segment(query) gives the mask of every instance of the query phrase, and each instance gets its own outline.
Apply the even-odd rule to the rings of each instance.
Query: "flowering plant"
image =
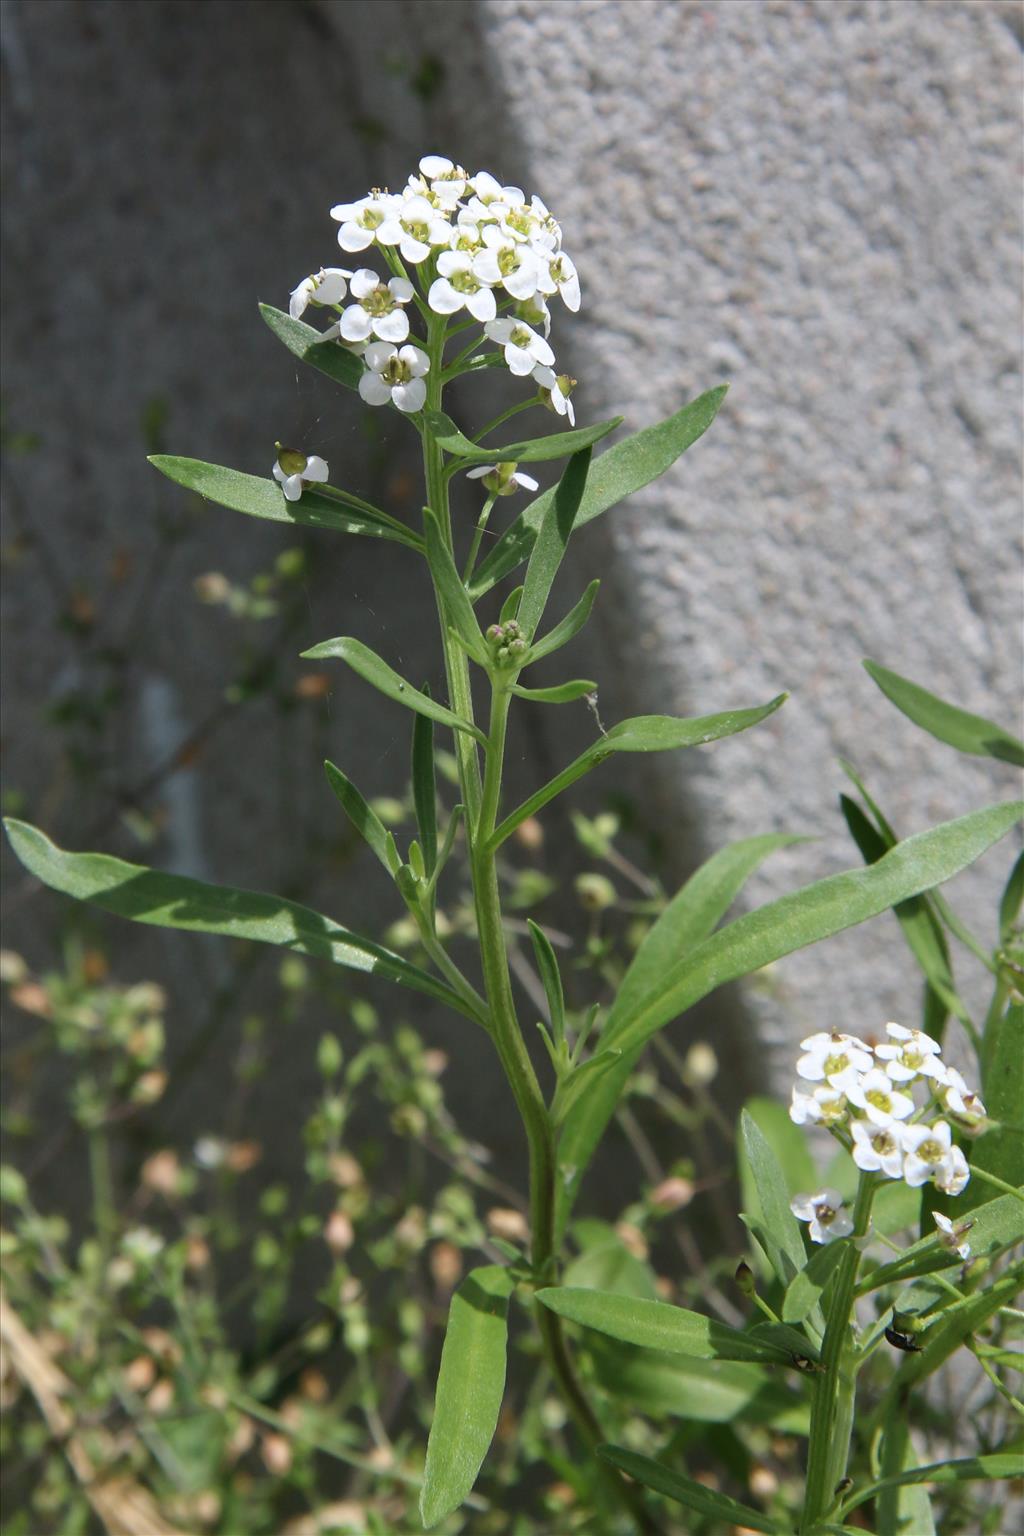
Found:
[[[7,823],[17,855],[46,884],[138,921],[259,941],[398,983],[442,1002],[489,1038],[523,1124],[529,1174],[529,1223],[519,1242],[495,1239],[502,1261],[472,1269],[453,1294],[420,1490],[422,1522],[432,1528],[465,1504],[487,1455],[503,1402],[510,1300],[520,1303],[589,1461],[580,1485],[585,1529],[662,1530],[667,1499],[713,1521],[773,1532],[793,1529],[785,1512],[753,1509],[682,1472],[686,1444],[666,1443],[661,1460],[606,1441],[591,1333],[610,1338],[612,1387],[620,1387],[637,1345],[718,1388],[767,1395],[774,1421],[809,1437],[802,1533],[849,1530],[848,1513],[869,1500],[890,1511],[935,1468],[915,1469],[905,1429],[881,1412],[865,1475],[848,1482],[856,1376],[887,1332],[910,1340],[918,1365],[898,1378],[902,1392],[1008,1305],[1021,1273],[999,1264],[1019,1235],[1021,1093],[999,1082],[1021,1030],[1020,971],[1011,955],[1022,881],[1019,862],[1004,902],[992,1008],[978,1039],[992,1120],[967,1083],[941,1060],[937,1036],[948,1011],[973,1029],[948,967],[946,908],[926,895],[979,857],[1020,819],[1020,804],[994,805],[901,841],[880,815],[847,814],[865,861],[727,922],[730,907],[764,857],[794,840],[782,833],[749,837],[709,858],[656,917],[604,1008],[570,1009],[552,937],[532,921],[533,995],[544,999],[542,1070],[528,1048],[510,964],[497,854],[549,802],[617,754],[701,747],[760,724],[786,697],[691,718],[647,714],[604,727],[574,761],[512,809],[503,800],[503,760],[512,709],[569,705],[596,693],[590,678],[525,687],[522,673],[579,636],[597,600],[597,580],[551,625],[546,609],[571,535],[665,471],[709,428],[726,394],[719,386],[603,452],[592,473],[591,450],[620,426],[619,418],[576,428],[570,374],[556,371],[552,307],[579,310],[582,286],[556,220],[539,198],[431,154],[397,194],[378,189],[332,209],[342,251],[382,266],[320,268],[293,288],[287,313],[263,305],[263,319],[291,353],[416,432],[422,449],[426,498],[419,527],[332,483],[323,457],[280,445],[269,477],[162,454],[151,460],[170,479],[243,514],[385,540],[421,568],[435,595],[448,696],[443,703],[351,636],[317,642],[303,656],[338,661],[411,716],[416,835],[404,848],[341,768],[327,764],[329,787],[380,863],[419,940],[418,961],[296,902],[151,871],[104,855],[67,853],[26,822]],[[724,1321],[618,1288],[562,1284],[566,1257],[583,1244],[572,1212],[593,1154],[632,1081],[642,1050],[672,1021],[723,984],[893,908],[927,977],[929,1034],[889,1024],[887,1042],[870,1046],[830,1029],[805,1040],[791,1120],[831,1131],[857,1181],[852,1211],[845,1163],[815,1195],[797,1195],[778,1160],[793,1144],[745,1115],[741,1136],[756,1268],[741,1267],[741,1288],[763,1314]],[[1022,757],[1009,735],[877,667],[872,675],[907,715],[964,750]],[[443,411],[445,389],[460,377],[496,367],[512,376],[516,397],[490,424],[461,428]],[[926,1194],[897,1230],[934,1211],[925,1236],[889,1262],[866,1269],[871,1243],[886,1235],[871,1209],[884,1181]],[[439,888],[461,848],[472,885],[476,961],[460,964],[438,915]],[[529,467],[567,459],[563,475],[500,530],[482,562],[478,559],[496,501],[539,488]],[[941,1289],[886,1305],[874,1325],[853,1336],[855,1298],[936,1274]],[[510,443],[492,439],[510,417],[537,406],[567,421],[569,429]],[[440,816],[433,736],[438,728],[453,736],[459,800]],[[961,1195],[975,1173],[997,1186],[999,1197],[972,1208],[971,1229],[932,1202]],[[456,474],[485,493],[472,532],[454,524],[448,494]],[[953,1476],[1004,1476],[1012,1456],[990,1454]],[[471,676],[489,692],[487,721],[477,719]],[[957,1287],[942,1271],[974,1254]],[[333,317],[323,330],[305,323],[321,309]],[[639,1410],[657,1414],[656,1401],[639,1393]],[[810,1223],[808,1250],[796,1219]]]

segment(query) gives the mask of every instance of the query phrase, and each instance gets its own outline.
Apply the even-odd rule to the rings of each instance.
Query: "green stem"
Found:
[[[478,444],[483,437],[488,435],[507,420],[520,412],[533,407],[541,403],[539,395],[535,395],[513,405],[501,413],[483,428],[475,433],[472,440]]]
[[[853,1215],[854,1228],[832,1283],[832,1298],[821,1349],[820,1371],[815,1380],[815,1391],[812,1405],[805,1501],[801,1531],[810,1531],[825,1518],[836,1497],[836,1488],[846,1472],[853,1421],[857,1364],[851,1329],[857,1272],[861,1255],[856,1241],[867,1233],[876,1181],[873,1174],[862,1174]]]
[[[537,1285],[553,1279],[556,1259],[555,1220],[556,1146],[554,1128],[521,1031],[514,1003],[501,910],[495,854],[491,841],[499,809],[505,739],[511,696],[506,686],[493,688],[484,775],[481,782],[476,746],[464,731],[456,733],[457,756],[466,823],[478,937],[491,1034],[522,1120],[528,1142],[532,1263]],[[538,1324],[548,1364],[584,1441],[592,1451],[605,1437],[575,1375],[558,1316],[538,1307]],[[434,581],[451,707],[466,719],[474,720],[468,658],[451,638],[443,598]],[[423,435],[428,504],[438,517],[449,551],[452,547],[448,488],[442,453],[429,430]],[[445,324],[442,316],[428,321],[428,409],[441,410]],[[601,1481],[630,1513],[640,1533],[655,1533],[639,1492],[616,1474]]]
[[[88,1131],[88,1147],[94,1216],[104,1269],[110,1257],[116,1224],[116,1213],[108,1142],[102,1125],[91,1125]]]

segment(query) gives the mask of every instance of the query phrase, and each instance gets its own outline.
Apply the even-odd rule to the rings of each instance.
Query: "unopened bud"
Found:
[[[601,911],[613,906],[617,899],[614,887],[606,877],[597,873],[585,873],[578,876],[575,881],[576,892],[582,906],[588,911]]]
[[[734,1277],[737,1288],[745,1295],[751,1297],[755,1295],[756,1291],[755,1279],[752,1269],[743,1259],[737,1267]]]

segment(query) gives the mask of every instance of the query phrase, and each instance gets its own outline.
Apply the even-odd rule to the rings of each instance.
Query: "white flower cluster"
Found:
[[[359,390],[368,404],[392,403],[401,411],[421,410],[427,393],[423,379],[430,366],[426,352],[408,342],[410,328],[405,306],[413,301],[437,315],[453,316],[463,312],[483,325],[486,338],[498,345],[512,374],[533,379],[550,409],[574,422],[570,391],[575,381],[556,373],[554,353],[548,341],[552,322],[547,301],[557,295],[572,312],[580,308],[580,285],[575,265],[562,248],[562,230],[541,200],[482,171],[472,176],[444,156],[427,155],[400,194],[377,190],[354,202],[335,205],[330,215],[339,222],[338,241],[344,251],[353,254],[380,248],[391,266],[414,268],[423,299],[407,275],[383,279],[370,269],[326,268],[301,280],[290,296],[290,315],[299,319],[309,306],[334,308],[341,317],[324,333],[366,358],[368,371]]]
[[[921,1031],[888,1022],[886,1043],[871,1045],[841,1032],[820,1032],[804,1040],[796,1069],[800,1082],[793,1086],[790,1118],[798,1124],[823,1124],[847,1146],[858,1168],[918,1187],[930,1179],[940,1191],[952,1196],[962,1193],[970,1174],[963,1152],[952,1141],[951,1121],[969,1136],[981,1133],[987,1120],[984,1105],[959,1072],[942,1061],[940,1044]],[[818,1196],[799,1196],[791,1205],[799,1219],[811,1221],[811,1239],[824,1243],[853,1230],[836,1191],[825,1189]]]

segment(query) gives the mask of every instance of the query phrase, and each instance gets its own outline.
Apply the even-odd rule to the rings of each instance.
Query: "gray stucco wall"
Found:
[[[214,509],[188,522],[188,538],[165,551],[156,533],[174,498],[143,463],[140,412],[154,396],[167,400],[166,448],[265,473],[274,437],[314,436],[339,478],[414,512],[404,436],[365,441],[357,408],[284,358],[253,313],[335,252],[329,206],[374,184],[399,183],[425,148],[524,182],[556,210],[585,285],[582,315],[558,317],[558,352],[578,377],[581,420],[620,411],[638,427],[725,377],[733,389],[714,429],[661,483],[582,537],[570,575],[577,585],[608,564],[594,638],[605,719],[649,709],[696,714],[793,692],[785,711],[757,731],[705,751],[633,767],[630,782],[665,827],[676,876],[729,839],[780,827],[820,838],[778,859],[750,887],[752,901],[855,862],[835,808],[839,753],[854,758],[904,833],[1011,791],[1009,770],[957,757],[901,721],[858,668],[869,654],[971,708],[1013,724],[1020,682],[1020,50],[1014,9],[981,3],[654,3],[650,0],[192,4],[5,0],[6,400],[10,428],[41,433],[39,454],[7,465],[9,507],[29,537],[9,574],[4,614],[9,780],[68,843],[220,701],[233,639],[221,616],[191,602],[191,581],[209,568],[240,577],[271,564],[282,536]],[[392,719],[341,682],[327,711],[297,711],[282,737],[270,708],[241,711],[163,791],[167,821],[153,860],[260,887],[289,880],[296,851],[336,835],[315,764],[326,750],[379,793],[400,788],[407,756]],[[126,550],[135,572],[173,562],[136,627],[116,745],[124,755],[84,797],[54,779],[52,742],[34,727],[73,666],[48,584],[85,590],[102,613],[101,638],[122,638],[137,588],[112,580],[112,554]],[[826,1021],[864,1028],[915,1012],[918,987],[893,925],[878,924],[780,966],[774,994],[747,992],[764,1032],[789,1040]],[[328,634],[353,631],[397,660],[418,656],[429,607],[379,548],[307,535],[306,609],[288,640],[289,656]],[[127,968],[172,973],[185,1016],[220,973],[214,947],[123,932]],[[589,729],[584,715],[532,723],[512,748],[525,784],[539,781]],[[434,1016],[428,1028],[466,1057],[469,1129],[493,1130],[497,1080],[475,1042]],[[344,912],[343,877],[369,921],[387,917],[356,862],[302,894]],[[10,942],[39,948],[41,902],[24,894],[15,870]],[[963,882],[963,909],[984,918],[1006,857]],[[306,1092],[312,1063],[298,1050],[273,1087],[279,1095]],[[410,88],[425,59],[444,70],[435,94]],[[217,1103],[214,1071],[189,1112]],[[99,639],[85,664],[104,674]]]

